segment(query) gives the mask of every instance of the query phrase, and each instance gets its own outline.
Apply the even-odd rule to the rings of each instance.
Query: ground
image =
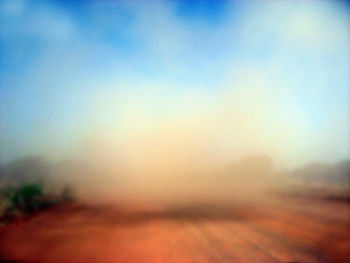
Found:
[[[14,222],[0,228],[0,258],[4,260],[26,260],[48,262],[245,262],[350,262],[349,207],[348,202],[336,200],[324,200],[295,197],[280,197],[274,204],[249,206],[226,205],[224,209],[208,206],[171,209],[135,212],[126,214],[111,206],[91,206],[74,203],[62,205],[44,211],[24,220]]]

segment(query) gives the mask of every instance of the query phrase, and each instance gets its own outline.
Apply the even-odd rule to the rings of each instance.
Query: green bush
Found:
[[[26,212],[29,213],[34,211],[38,209],[39,207],[39,199],[43,194],[42,186],[38,184],[27,184],[20,186],[20,187],[14,196],[12,200],[15,205],[21,208]]]
[[[59,203],[70,202],[74,200],[73,196],[73,192],[71,188],[67,185],[63,188],[61,193],[51,194],[44,192],[42,183],[26,183],[21,185],[5,185],[0,188],[0,221],[9,221],[15,218],[21,217],[27,214],[47,208],[51,206]]]
[[[42,185],[33,183],[31,184],[25,184],[18,186],[7,186],[2,188],[0,193],[1,195],[1,206],[3,215],[20,214],[30,213],[42,208],[43,194],[43,189]]]

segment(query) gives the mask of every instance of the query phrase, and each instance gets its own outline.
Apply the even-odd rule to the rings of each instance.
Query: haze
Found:
[[[58,167],[53,173],[78,184],[85,195],[94,194],[97,199],[134,198],[138,200],[187,199],[205,195],[223,200],[228,193],[244,191],[275,182],[276,175],[274,171],[297,168],[312,162],[335,163],[349,157],[349,46],[349,5],[341,1],[217,1],[170,1],[37,1],[13,0],[0,3],[0,24],[1,58],[0,75],[0,124],[1,132],[0,163],[4,164],[28,156],[38,156],[51,162]],[[274,179],[252,179],[245,172],[237,173],[236,180],[228,184],[222,183],[230,166],[250,156],[271,157]],[[80,163],[80,171],[68,169],[70,162]],[[259,166],[255,173],[262,173]]]

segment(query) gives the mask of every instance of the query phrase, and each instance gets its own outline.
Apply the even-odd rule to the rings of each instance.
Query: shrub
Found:
[[[52,194],[44,193],[43,186],[41,183],[27,183],[20,185],[7,185],[0,187],[0,221],[9,221],[14,218],[21,217],[27,214],[40,210],[48,208],[59,203],[66,202],[70,202],[74,200],[73,195],[73,191],[71,187],[67,185],[63,188],[61,193]]]
[[[19,186],[6,186],[2,188],[0,192],[1,196],[0,201],[1,203],[2,217],[13,217],[20,216],[24,214],[31,213],[39,209],[43,208],[43,189],[42,185],[38,184],[30,183],[32,184],[26,184]]]
[[[43,194],[42,186],[38,184],[27,184],[20,186],[20,187],[16,193],[13,198],[13,201],[15,205],[21,208],[27,213],[33,212],[39,208],[39,199]]]

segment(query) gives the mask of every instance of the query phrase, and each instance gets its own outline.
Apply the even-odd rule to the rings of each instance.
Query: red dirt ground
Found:
[[[24,221],[12,223],[0,228],[0,260],[23,260],[47,262],[210,262],[350,262],[349,205],[344,202],[295,198],[280,199],[279,204],[244,209],[235,207],[226,207],[222,210],[216,210],[208,207],[203,210],[195,208],[173,209],[125,214],[111,207],[101,207],[73,204],[58,206],[42,212]]]

